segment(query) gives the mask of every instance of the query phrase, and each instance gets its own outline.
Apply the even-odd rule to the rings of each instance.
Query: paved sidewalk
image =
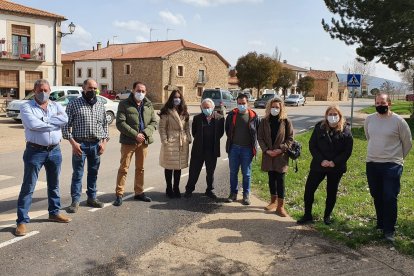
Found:
[[[272,213],[265,213],[263,209],[266,203],[252,196],[252,206],[243,206],[238,202],[229,204],[225,203],[212,214],[207,215],[202,220],[182,229],[176,234],[167,240],[160,243],[154,248],[139,258],[132,261],[131,266],[127,269],[117,271],[118,275],[136,274],[141,275],[414,275],[414,260],[386,247],[366,247],[358,251],[352,250],[343,245],[329,241],[312,229],[305,226],[299,226],[290,218],[281,218]]]

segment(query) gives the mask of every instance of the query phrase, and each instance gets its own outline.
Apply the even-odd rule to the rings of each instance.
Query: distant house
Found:
[[[67,19],[63,16],[51,13],[38,9],[28,7],[8,1],[0,0],[0,101],[1,105],[6,99],[21,99],[33,89],[34,81],[40,78],[44,78],[48,80],[51,85],[61,85],[61,37],[60,26],[61,22]]]
[[[66,54],[62,54],[62,84],[68,86],[75,86],[81,84],[78,82],[77,84],[75,77],[76,72],[75,71],[75,60],[85,55],[89,54],[93,50],[84,50],[82,51],[74,52]]]
[[[339,81],[337,74],[333,71],[309,70],[306,75],[314,78],[314,88],[308,94],[309,97],[314,96],[315,100],[324,101],[337,101],[340,99],[338,91],[338,87]],[[340,97],[343,99],[346,97]]]
[[[132,88],[132,84],[138,80],[146,83],[149,97],[154,103],[164,103],[172,90],[178,88],[183,92],[187,102],[199,102],[204,88],[228,88],[228,72],[229,64],[217,51],[185,40],[170,40],[139,43],[121,44],[115,44],[102,48],[98,45],[97,49],[83,55],[77,51],[79,57],[74,57],[75,53],[64,54],[64,58],[70,72],[70,64],[73,63],[72,73],[74,77],[74,83],[78,84],[87,77],[96,78],[101,89],[120,91]]]
[[[291,88],[287,90],[287,94],[296,93],[297,84],[299,79],[307,75],[308,69],[303,68],[293,65],[287,63],[287,60],[283,60],[283,61],[281,64],[282,68],[285,68],[291,70],[295,75],[295,79],[294,83]]]

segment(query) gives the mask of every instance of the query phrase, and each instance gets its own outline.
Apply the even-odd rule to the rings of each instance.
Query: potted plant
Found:
[[[0,44],[5,44],[5,39],[3,38],[1,39],[0,40]]]

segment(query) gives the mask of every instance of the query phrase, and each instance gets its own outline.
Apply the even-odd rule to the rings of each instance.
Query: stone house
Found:
[[[33,89],[34,81],[40,78],[47,79],[51,85],[61,85],[61,72],[62,68],[61,59],[61,39],[62,35],[60,26],[62,21],[67,19],[63,16],[17,4],[10,1],[0,0],[0,104],[5,105],[6,100],[17,99],[21,99]]]
[[[313,96],[315,100],[324,101],[338,101],[339,99],[338,87],[339,83],[339,79],[337,75],[334,71],[310,70],[307,72],[307,76],[313,77],[315,81],[314,82],[314,88],[308,94],[309,98]]]
[[[299,79],[307,75],[308,69],[303,68],[293,65],[287,63],[287,60],[283,60],[283,61],[284,62],[280,63],[282,68],[285,68],[291,70],[295,75],[295,80],[291,88],[287,89],[287,95],[296,93],[296,89],[297,85]]]
[[[88,77],[96,78],[102,90],[102,84],[109,90],[122,91],[126,89],[132,89],[132,84],[138,80],[143,82],[147,85],[148,97],[155,103],[163,104],[167,99],[171,91],[176,88],[180,89],[183,93],[187,102],[199,102],[204,88],[228,88],[228,73],[229,63],[216,51],[200,45],[184,40],[169,40],[137,43],[107,45],[104,49],[97,46],[97,50],[84,54],[79,52],[64,54],[65,66],[64,70],[69,69],[69,79],[71,74],[75,76],[73,82],[76,86],[84,79]],[[106,80],[100,79],[104,67],[106,71]]]

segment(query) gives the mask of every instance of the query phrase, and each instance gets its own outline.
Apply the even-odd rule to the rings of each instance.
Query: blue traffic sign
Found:
[[[350,87],[360,87],[361,85],[361,74],[348,74],[347,77],[347,86]]]

